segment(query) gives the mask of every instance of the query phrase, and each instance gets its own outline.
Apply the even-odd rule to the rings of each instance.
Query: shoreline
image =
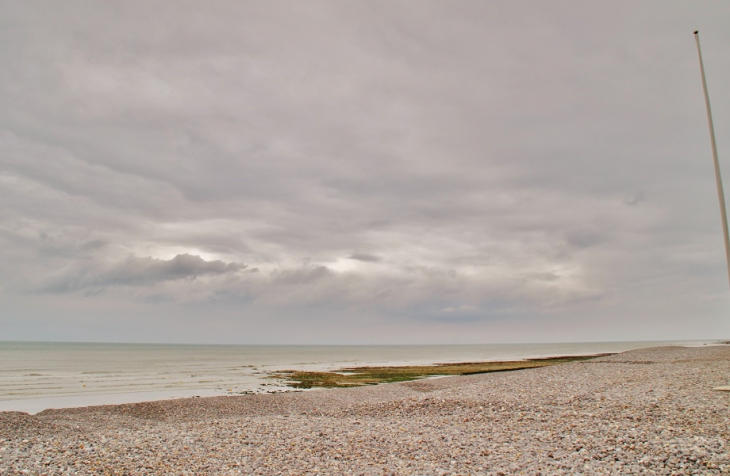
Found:
[[[291,391],[285,382],[267,378],[273,373],[285,370],[331,372],[354,367],[417,366],[471,362],[499,362],[561,356],[590,355],[661,345],[709,344],[714,341],[558,343],[554,344],[496,344],[453,346],[197,346],[177,345],[173,346],[113,344],[19,343],[0,343],[0,411],[21,411],[36,413],[48,408],[60,408],[140,402],[182,398]]]
[[[35,415],[7,412],[0,415],[0,474],[35,473],[57,474],[72,468],[78,474],[382,474],[386,472],[398,474],[621,474],[726,474],[730,469],[730,393],[711,390],[730,381],[730,345],[694,347],[660,347],[637,350],[591,360],[513,372],[503,372],[411,381],[382,385],[266,395],[186,399],[45,411]]]
[[[376,367],[383,367],[382,359],[349,362],[341,361],[338,368],[336,363],[319,362],[303,362],[296,364],[284,364],[264,366],[245,365],[241,368],[251,368],[255,375],[243,376],[244,380],[230,383],[206,386],[200,384],[189,387],[179,386],[174,382],[151,389],[137,389],[133,386],[117,391],[99,391],[93,388],[82,388],[79,383],[75,391],[56,394],[41,394],[20,396],[16,398],[3,398],[0,393],[0,413],[4,411],[17,411],[35,414],[47,409],[76,408],[91,406],[163,401],[196,397],[205,398],[230,395],[271,394],[300,391],[302,388],[292,388],[285,376],[277,380],[270,376],[290,371],[305,373],[328,372],[339,372],[346,369]],[[450,359],[439,362],[439,358],[433,358],[427,363],[423,363],[421,358],[410,360],[395,359],[387,363],[385,367],[396,367],[401,366],[429,368],[440,365],[459,365],[472,362],[487,363],[539,361],[563,358],[585,357],[624,352],[620,346],[632,346],[640,342],[630,343],[577,343],[581,350],[586,350],[586,346],[604,346],[597,352],[588,353],[582,352],[561,352],[524,354],[516,359],[508,353],[479,361]],[[662,346],[704,346],[722,345],[723,340],[708,341],[678,341],[667,344],[662,341],[656,341]],[[80,379],[88,372],[81,372]],[[635,350],[646,347],[632,348],[628,350]],[[113,347],[125,346],[125,343]],[[83,344],[95,346],[99,344]],[[561,346],[566,344],[555,344]]]
[[[212,389],[175,390],[175,395],[170,396],[171,391],[162,390],[155,392],[141,391],[135,392],[131,391],[116,393],[84,395],[63,395],[29,398],[25,400],[25,408],[34,410],[28,411],[22,409],[0,410],[0,414],[4,412],[18,412],[33,415],[49,410],[60,410],[101,406],[150,403],[193,398],[209,398],[246,395],[269,395],[304,391],[319,388],[345,388],[363,385],[380,385],[389,383],[419,380],[429,378],[520,370],[564,363],[575,360],[591,359],[614,354],[612,353],[583,355],[564,355],[529,358],[516,361],[508,360],[495,360],[476,362],[457,362],[402,366],[394,365],[374,367],[370,366],[349,367],[327,371],[271,370],[265,378],[271,380],[258,385],[266,387],[255,391],[229,392],[224,394]],[[377,382],[370,381],[356,385],[312,384],[308,376],[333,375],[344,373],[356,374],[362,371],[368,376],[367,371],[374,369],[378,370],[391,369],[397,373],[406,368],[411,370],[407,377],[389,375],[381,376]],[[462,366],[476,367],[454,372],[452,368]],[[307,381],[308,385],[298,385],[302,380]],[[24,406],[16,404],[15,409]],[[63,401],[69,404],[63,407]]]
[[[472,375],[496,372],[514,371],[580,361],[584,361],[604,356],[614,355],[616,353],[602,353],[600,354],[530,358],[520,360],[440,363],[436,363],[429,365],[411,365],[369,366],[347,367],[326,372],[310,371],[284,370],[272,373],[269,378],[276,379],[293,388],[301,389],[322,388],[344,388],[367,385],[376,385],[419,380],[431,377],[443,377],[461,375]]]

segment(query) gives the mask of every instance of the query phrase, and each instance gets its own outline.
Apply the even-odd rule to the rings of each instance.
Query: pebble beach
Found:
[[[681,474],[730,474],[730,392],[712,389],[730,384],[730,345],[692,347],[664,347],[636,350],[586,361],[525,370],[423,380],[385,385],[276,394],[183,399],[120,405],[47,410],[35,415],[17,412],[0,412],[0,475],[106,475],[298,475],[303,474],[420,475]]]

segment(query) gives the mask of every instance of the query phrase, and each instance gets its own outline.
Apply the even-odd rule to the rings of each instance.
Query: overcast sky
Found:
[[[0,7],[0,340],[244,343],[463,343],[730,338],[730,295],[694,30],[700,30],[721,160],[730,186],[730,5],[727,1],[387,1],[198,1],[36,2],[1,1]]]

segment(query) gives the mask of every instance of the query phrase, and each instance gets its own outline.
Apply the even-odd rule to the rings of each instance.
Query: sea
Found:
[[[273,373],[284,370],[316,370],[331,371],[347,367],[397,365],[425,365],[442,363],[514,360],[543,357],[621,352],[639,348],[668,345],[709,345],[712,341],[667,341],[458,345],[365,345],[361,346],[209,345],[38,342],[0,342],[0,411],[16,411],[36,413],[46,409],[139,402],[177,398],[214,396],[291,391],[282,381],[270,378]]]

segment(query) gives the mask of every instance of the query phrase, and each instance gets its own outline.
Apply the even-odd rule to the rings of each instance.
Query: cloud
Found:
[[[349,259],[359,261],[376,263],[381,261],[381,258],[375,255],[364,253],[355,253],[351,255],[350,254]]]
[[[454,307],[455,306],[451,306],[443,308],[440,311],[444,313],[458,313],[471,312],[477,310],[476,306],[466,305],[462,304],[462,305]]]
[[[41,288],[42,292],[53,292],[58,293],[88,290],[98,293],[109,287],[120,286],[149,286],[169,281],[184,280],[194,280],[201,277],[210,276],[216,276],[235,273],[247,267],[243,264],[233,263],[225,263],[219,260],[213,261],[205,261],[201,257],[182,253],[169,260],[154,259],[149,257],[143,258],[131,256],[124,260],[105,267],[95,269],[87,266],[63,271],[57,275],[49,278]]]
[[[647,200],[647,198],[646,193],[642,192],[637,193],[629,196],[624,199],[624,203],[625,203],[630,206],[637,206],[642,202]]]
[[[475,324],[512,316],[504,328],[520,341],[526,318],[598,340],[640,321],[649,336],[656,327],[650,317],[667,315],[665,328],[682,337],[694,331],[686,317],[701,306],[712,326],[725,330],[724,273],[712,166],[708,154],[704,107],[692,31],[701,28],[716,124],[729,122],[730,92],[714,85],[727,83],[730,5],[711,1],[702,9],[675,1],[671,8],[626,1],[599,4],[562,0],[553,5],[455,1],[345,3],[325,0],[291,4],[223,1],[208,8],[194,2],[126,2],[122,4],[5,2],[0,13],[12,28],[3,29],[0,49],[0,279],[5,307],[34,295],[37,319],[50,319],[58,309],[121,309],[130,315],[171,316],[191,312],[187,327],[193,338],[200,323],[218,322],[221,336],[232,322],[245,322],[252,333],[271,321],[297,333],[314,321],[343,331],[361,321],[363,334],[384,335],[394,321],[423,323],[423,341],[452,334],[430,325],[444,317],[474,324],[465,335],[492,335]],[[730,141],[730,129],[717,127],[718,146]],[[37,325],[16,324],[31,339]],[[181,312],[157,312],[169,304]]]

